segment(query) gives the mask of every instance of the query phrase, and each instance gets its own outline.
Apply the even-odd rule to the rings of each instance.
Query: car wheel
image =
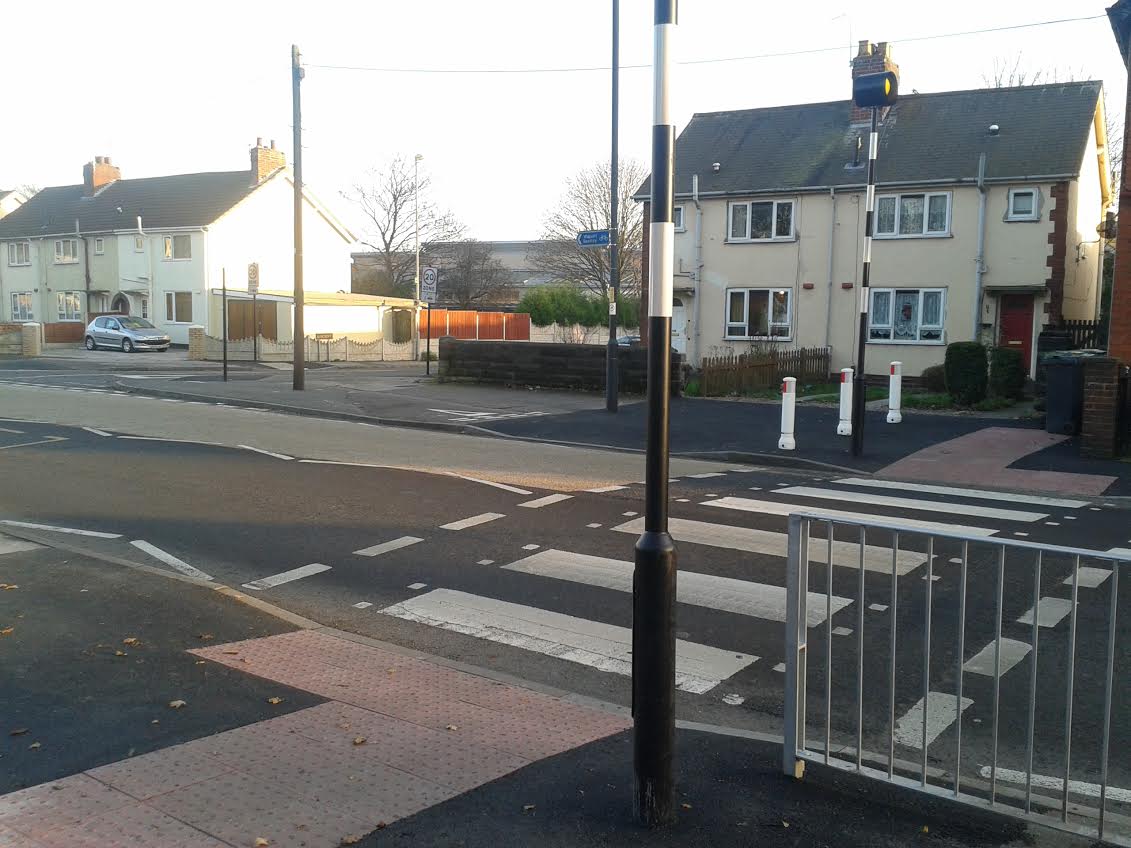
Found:
[[[85,347],[88,351],[92,351],[96,350],[96,345],[94,340],[92,336],[86,336],[85,341]]]
[[[122,351],[126,353],[132,353],[134,350],[134,346],[132,342],[129,338],[125,338],[122,342]]]

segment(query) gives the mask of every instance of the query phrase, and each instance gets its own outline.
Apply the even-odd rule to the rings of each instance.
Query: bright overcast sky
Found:
[[[47,186],[80,182],[82,164],[98,153],[111,156],[126,178],[247,167],[249,145],[260,135],[292,153],[289,48],[297,42],[309,67],[303,89],[306,181],[356,229],[361,221],[340,192],[397,153],[423,153],[437,204],[451,209],[481,239],[537,238],[545,210],[556,201],[569,174],[609,156],[609,73],[438,74],[326,70],[315,65],[442,69],[600,67],[610,64],[611,0],[550,3],[543,0],[414,0],[410,2],[195,2],[178,12],[146,2],[85,2],[8,2],[4,11],[5,107],[0,143],[0,189],[26,183]],[[1105,81],[1108,103],[1122,114],[1125,74],[1107,18],[981,35],[912,41],[925,36],[1104,13],[1105,0],[996,0],[951,0],[944,4],[828,0],[775,4],[729,0],[682,0],[676,58],[708,59],[842,46],[808,55],[677,66],[672,83],[677,130],[696,112],[847,98],[849,39],[891,40],[904,92],[978,88],[996,60],[1022,58],[1022,66]],[[643,160],[649,155],[651,74],[647,69],[624,69],[621,78],[621,154]],[[651,63],[651,1],[621,0],[622,64]]]

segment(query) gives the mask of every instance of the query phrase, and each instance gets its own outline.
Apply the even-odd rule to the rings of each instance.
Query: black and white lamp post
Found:
[[[674,132],[669,107],[670,41],[676,24],[677,0],[654,0],[654,71],[650,242],[649,249],[649,312],[644,532],[636,544],[633,601],[634,814],[638,822],[651,827],[671,822],[674,812],[673,756],[675,741],[675,652],[674,607],[676,591],[676,553],[668,528],[670,351],[673,298],[673,172]]]
[[[862,454],[865,405],[866,400],[865,360],[870,302],[870,275],[872,240],[874,228],[875,192],[875,166],[878,148],[878,125],[879,109],[892,105],[896,100],[898,93],[898,77],[892,71],[857,76],[853,83],[853,100],[858,107],[871,109],[871,117],[866,187],[866,214],[859,310],[857,364],[854,377],[852,424],[852,455],[857,458]]]

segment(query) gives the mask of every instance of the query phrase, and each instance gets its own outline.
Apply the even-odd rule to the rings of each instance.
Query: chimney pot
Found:
[[[860,57],[866,57],[872,55],[873,50],[872,47],[872,43],[868,40],[859,40],[858,55]]]
[[[273,138],[270,141],[270,149],[275,150],[276,148],[276,142]]]
[[[257,137],[256,140],[256,144],[255,146],[260,148],[263,147],[263,141],[262,137]]]
[[[120,169],[112,164],[109,156],[95,156],[92,160],[83,166],[83,178],[84,192],[85,196],[91,196],[104,186],[120,179],[121,175]]]

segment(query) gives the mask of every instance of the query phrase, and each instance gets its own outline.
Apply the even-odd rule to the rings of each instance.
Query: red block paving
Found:
[[[252,845],[260,837],[273,846],[338,846],[342,840],[412,814],[541,759],[626,729],[629,721],[619,716],[316,631],[298,632],[195,650],[193,654],[332,699],[322,705],[95,769],[79,775],[0,797],[0,848],[46,848],[50,846],[151,846],[197,848]]]

